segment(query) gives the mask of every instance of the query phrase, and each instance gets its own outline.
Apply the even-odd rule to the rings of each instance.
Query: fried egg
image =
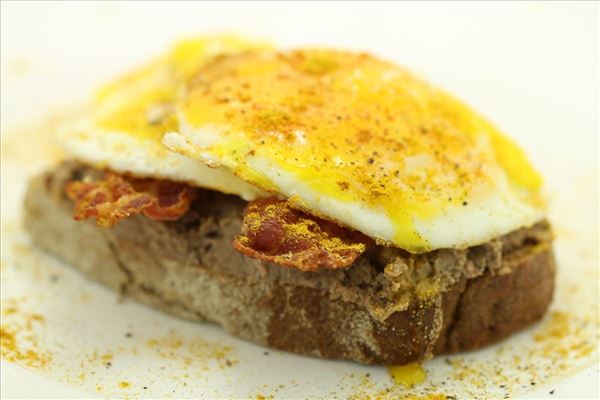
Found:
[[[189,81],[201,66],[222,55],[267,48],[267,43],[243,39],[233,36],[222,35],[184,40],[175,45],[171,51],[101,89],[84,116],[63,126],[60,133],[60,142],[71,156],[99,168],[108,168],[114,171],[133,174],[137,176],[168,179],[238,195],[247,200],[255,198],[262,193],[260,189],[239,179],[228,168],[209,168],[205,163],[169,151],[160,143],[164,133],[177,128],[177,120],[174,113],[175,104]]]
[[[163,142],[169,149],[214,168],[227,169],[246,183],[288,199],[293,206],[365,233],[380,242],[415,252],[422,252],[440,248],[459,248],[482,243],[516,229],[531,225],[543,218],[543,206],[539,192],[543,181],[519,147],[487,121],[450,95],[397,66],[365,54],[319,49],[292,51],[256,51],[222,57],[200,69],[177,106],[178,128],[164,135]]]

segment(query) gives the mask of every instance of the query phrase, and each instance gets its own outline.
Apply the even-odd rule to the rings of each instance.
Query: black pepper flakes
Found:
[[[372,158],[368,158],[367,161],[368,164],[372,164],[374,163],[374,159]]]

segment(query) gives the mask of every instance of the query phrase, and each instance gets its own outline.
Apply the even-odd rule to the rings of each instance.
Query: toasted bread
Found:
[[[425,359],[437,354],[476,349],[498,341],[540,319],[551,301],[554,287],[555,264],[551,246],[552,236],[550,225],[545,221],[474,247],[442,250],[416,255],[397,249],[378,246],[362,256],[349,269],[304,272],[254,260],[235,252],[231,243],[240,230],[245,202],[237,197],[206,190],[202,191],[187,214],[178,221],[162,222],[139,216],[127,219],[110,229],[99,228],[92,222],[75,222],[72,217],[72,203],[64,194],[65,182],[95,171],[78,163],[66,163],[30,181],[25,202],[25,226],[36,244],[79,269],[89,277],[136,300],[186,319],[215,322],[233,335],[274,348],[317,357],[351,360],[368,364],[404,364]]]

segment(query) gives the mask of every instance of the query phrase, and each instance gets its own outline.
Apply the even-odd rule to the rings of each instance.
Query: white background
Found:
[[[598,213],[598,4],[593,2],[526,2],[324,3],[308,2],[283,3],[225,2],[220,3],[138,2],[134,3],[56,2],[1,2],[1,119],[3,136],[34,119],[86,99],[95,87],[127,69],[163,51],[176,39],[191,34],[230,32],[268,37],[285,47],[304,45],[332,46],[368,51],[401,64],[454,93],[497,124],[500,128],[518,140],[548,180],[548,197],[556,200],[554,210],[555,220],[578,221],[575,226],[597,263]],[[3,394],[43,395],[46,386],[33,384],[26,388],[16,382],[28,375],[18,369],[7,369],[3,366]],[[598,396],[596,370],[589,370],[560,394],[566,396]],[[583,182],[586,188],[580,199],[573,193],[567,198],[563,192],[577,192],[572,182]],[[571,205],[568,218],[556,208]],[[3,201],[7,188],[3,183]]]

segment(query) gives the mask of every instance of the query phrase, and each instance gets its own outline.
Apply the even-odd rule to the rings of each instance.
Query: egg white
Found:
[[[433,218],[424,219],[417,216],[412,217],[415,228],[420,236],[428,245],[428,250],[443,248],[462,248],[483,243],[519,228],[533,225],[543,219],[543,213],[541,209],[531,206],[518,197],[507,176],[501,168],[496,168],[493,172],[495,186],[493,191],[487,190],[471,199],[467,205],[448,206],[443,213]],[[278,167],[272,160],[254,155],[245,157],[245,167],[267,178],[276,188],[277,193],[287,198],[298,207],[357,230],[383,243],[396,244],[394,221],[381,209],[371,207],[366,203],[342,201],[331,196],[313,190],[310,185]],[[219,136],[220,129],[216,126],[194,127],[180,113],[180,132],[168,132],[163,138],[164,145],[171,150],[220,168],[228,168],[233,171],[241,168],[239,164],[210,151],[212,145],[218,144],[228,138]]]
[[[139,177],[144,177],[170,180],[219,191],[224,193],[237,195],[246,200],[251,200],[264,195],[263,191],[239,179],[229,170],[225,168],[210,168],[203,162],[169,151],[157,141],[133,136],[125,132],[107,130],[97,127],[88,119],[84,119],[65,126],[59,132],[61,145],[72,157],[98,168],[106,168],[121,173],[129,173]]]

